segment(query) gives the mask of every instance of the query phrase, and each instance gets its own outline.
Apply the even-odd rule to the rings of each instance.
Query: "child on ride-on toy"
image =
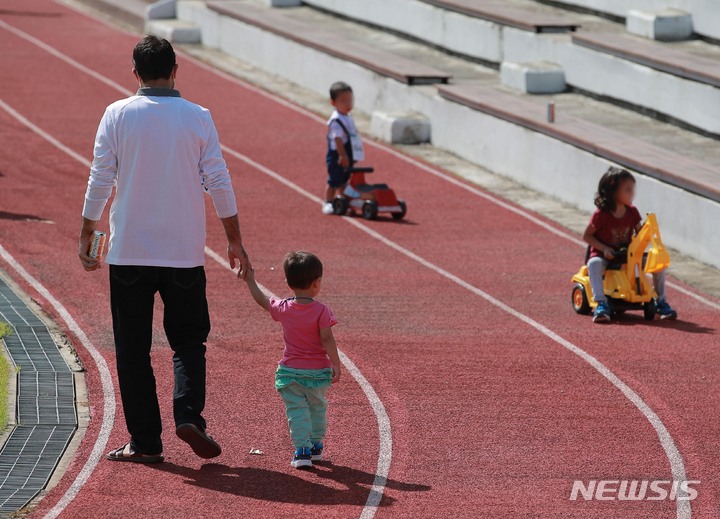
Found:
[[[638,210],[632,205],[635,192],[635,179],[631,173],[623,169],[610,167],[600,180],[595,200],[595,204],[598,208],[592,216],[583,238],[590,246],[589,260],[587,264],[592,294],[597,306],[592,320],[597,323],[610,322],[612,312],[605,295],[603,277],[609,262],[617,259],[618,251],[628,246],[634,234],[642,228],[642,218]],[[665,271],[653,274],[654,288],[658,296],[657,303],[657,313],[661,319],[675,319],[678,313],[667,303],[665,295]]]
[[[327,139],[328,147],[326,157],[328,176],[325,200],[321,211],[328,215],[333,214],[333,200],[336,195],[342,195],[350,177],[348,170],[358,161],[364,160],[364,149],[353,119],[350,113],[354,107],[354,95],[351,86],[343,82],[336,82],[330,88],[331,105],[336,108],[327,123],[328,129]]]

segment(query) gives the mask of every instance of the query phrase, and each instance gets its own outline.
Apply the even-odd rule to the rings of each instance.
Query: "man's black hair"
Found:
[[[289,287],[293,289],[308,289],[316,279],[322,277],[323,271],[323,265],[319,258],[310,252],[297,251],[288,253],[285,257],[283,264],[286,279]]]
[[[133,51],[133,65],[139,76],[144,81],[148,81],[160,79],[169,79],[176,63],[176,58],[174,50],[172,46],[168,40],[149,35],[138,42]]]
[[[353,92],[352,88],[349,84],[339,81],[332,84],[330,88],[330,97],[332,101],[336,100],[338,96],[342,93],[347,92]]]

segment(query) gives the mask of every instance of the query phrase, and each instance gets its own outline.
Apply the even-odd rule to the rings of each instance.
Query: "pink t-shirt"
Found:
[[[270,298],[269,310],[271,317],[282,324],[285,345],[283,358],[280,360],[280,364],[294,369],[320,369],[332,367],[332,364],[322,343],[319,330],[337,325],[337,320],[328,306],[316,301],[305,304],[299,303],[293,299],[279,300]]]

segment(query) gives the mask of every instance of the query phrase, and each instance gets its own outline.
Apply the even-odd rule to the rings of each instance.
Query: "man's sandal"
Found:
[[[159,463],[164,461],[164,457],[162,454],[150,455],[134,452],[129,442],[127,444],[110,452],[106,456],[107,459],[113,461],[117,461],[137,463]]]
[[[177,436],[189,445],[197,456],[207,459],[216,457],[221,454],[222,450],[219,444],[202,429],[198,425],[188,423],[177,426],[176,431]]]

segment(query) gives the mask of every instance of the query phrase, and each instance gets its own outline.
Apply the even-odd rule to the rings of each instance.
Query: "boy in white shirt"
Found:
[[[351,86],[343,82],[336,82],[330,88],[331,103],[335,110],[328,121],[328,133],[327,137],[328,145],[326,160],[328,171],[328,176],[326,194],[322,210],[324,214],[333,214],[333,199],[337,196],[342,195],[350,176],[348,171],[355,163],[364,159],[364,149],[353,119],[350,113],[354,107],[354,95]]]

